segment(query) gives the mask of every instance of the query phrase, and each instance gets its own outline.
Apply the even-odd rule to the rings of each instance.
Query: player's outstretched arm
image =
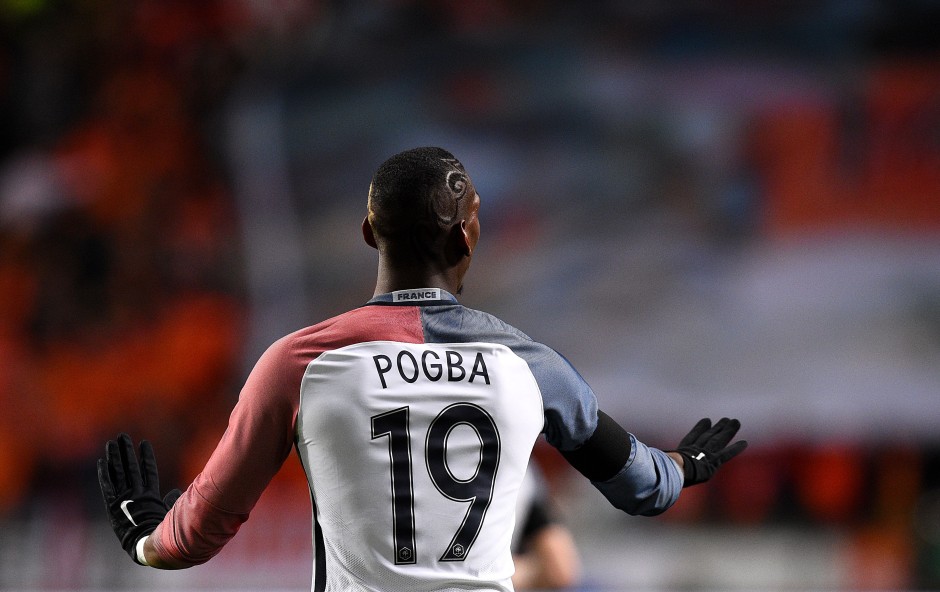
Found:
[[[675,459],[677,455],[681,461],[677,463],[682,467],[684,478],[684,487],[701,483],[710,479],[722,464],[730,460],[742,452],[747,446],[747,441],[741,440],[729,445],[741,426],[740,422],[736,419],[722,418],[712,426],[711,419],[702,418],[680,442],[678,447],[669,454]]]
[[[123,548],[134,561],[143,565],[148,564],[144,559],[143,541],[158,525],[181,494],[177,488],[161,498],[157,467],[152,446],[148,441],[141,441],[139,463],[131,437],[126,434],[120,434],[117,439],[108,441],[106,445],[105,458],[98,460],[97,466],[100,486],[111,524]]]
[[[738,420],[722,418],[713,427],[709,419],[703,419],[683,438],[676,450],[667,452],[645,445],[623,429],[617,422],[599,410],[597,426],[592,436],[578,448],[561,452],[571,465],[585,476],[616,507],[630,514],[653,516],[663,512],[675,503],[683,487],[703,482],[711,478],[720,466],[744,450],[748,444],[743,440],[728,445],[741,426]]]
[[[581,446],[572,450],[560,450],[564,458],[602,493],[612,505],[632,515],[654,516],[663,512],[675,503],[683,486],[683,476],[679,458],[673,458],[664,451],[648,446],[629,433],[607,414],[598,409],[596,430]]]

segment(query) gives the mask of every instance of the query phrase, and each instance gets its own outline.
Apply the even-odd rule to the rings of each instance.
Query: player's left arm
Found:
[[[173,504],[158,505],[159,494],[156,467],[149,444],[142,444],[139,469],[129,436],[108,444],[106,459],[99,461],[99,479],[114,529],[125,550],[137,563],[165,569],[180,569],[203,563],[218,553],[248,518],[249,513],[292,449],[298,403],[296,392],[304,366],[292,363],[290,343],[282,339],[267,350],[251,372],[230,417],[227,429],[204,469]],[[134,524],[129,525],[123,511],[131,508]],[[141,522],[133,512],[146,509],[145,521]]]
[[[278,341],[266,350],[249,375],[241,391],[222,438],[202,471],[188,488],[145,544],[144,551],[147,562],[164,567],[182,568],[203,563],[219,552],[248,518],[250,512],[293,448],[299,404],[299,387],[306,365],[295,349],[295,341],[289,336]]]

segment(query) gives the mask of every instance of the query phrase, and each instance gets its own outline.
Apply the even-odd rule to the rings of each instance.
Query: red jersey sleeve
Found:
[[[274,343],[261,357],[248,377],[230,417],[226,431],[205,467],[176,503],[151,536],[156,551],[161,559],[171,566],[181,568],[204,563],[220,551],[227,541],[233,537],[289,454],[293,445],[299,402],[300,386],[307,360],[297,353],[289,336]]]

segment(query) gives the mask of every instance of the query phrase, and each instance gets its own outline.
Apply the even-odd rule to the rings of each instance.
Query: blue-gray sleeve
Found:
[[[583,378],[563,356],[552,349],[531,339],[519,330],[488,314],[457,305],[423,308],[423,324],[426,338],[429,342],[448,343],[478,341],[505,345],[525,360],[539,387],[543,401],[544,417],[543,431],[548,442],[561,451],[575,451],[574,457],[580,448],[590,458],[601,452],[594,449],[599,446],[605,451],[618,451],[608,457],[627,459],[623,467],[611,477],[592,483],[614,506],[631,514],[654,515],[662,512],[675,502],[683,485],[682,473],[671,459],[661,450],[648,447],[605,416],[605,429],[599,430],[599,413],[595,394]],[[582,466],[590,462],[577,462]],[[609,472],[617,471],[615,465]]]
[[[665,452],[645,445],[630,434],[632,448],[630,458],[622,470],[613,477],[602,482],[592,481],[593,485],[616,507],[632,515],[654,516],[663,512],[675,503],[682,489],[684,480],[682,472],[676,464]]]
[[[528,363],[541,392],[545,418],[543,430],[547,441],[560,450],[570,450],[582,445],[594,432],[597,425],[597,400],[593,391],[580,375],[565,358],[550,348],[532,341],[519,343],[513,350]]]
[[[597,401],[594,393],[582,377],[564,357],[549,347],[535,341],[514,327],[489,314],[459,306],[425,307],[423,311],[423,325],[428,342],[447,343],[478,341],[505,345],[526,361],[539,387],[542,396],[545,420],[543,430],[548,442],[560,450],[570,450],[582,445],[594,432],[597,425]]]

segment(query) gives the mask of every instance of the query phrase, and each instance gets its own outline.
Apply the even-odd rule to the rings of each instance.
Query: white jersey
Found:
[[[577,448],[595,432],[598,415],[594,393],[562,356],[490,315],[463,307],[448,293],[434,289],[387,294],[373,299],[369,304],[279,340],[263,355],[246,382],[222,440],[206,467],[154,533],[155,547],[165,562],[181,567],[210,559],[235,532],[292,448],[297,449],[309,481],[314,513],[314,560],[312,590],[414,591],[449,590],[510,590],[513,570],[511,551],[517,497],[534,443],[540,433],[562,451]]]
[[[338,589],[439,590],[442,580],[472,588],[485,581],[509,590],[513,566],[509,548],[515,516],[515,502],[534,443],[544,424],[540,392],[526,362],[504,345],[485,343],[447,344],[409,344],[383,341],[362,343],[324,353],[310,364],[301,387],[298,445],[305,467],[320,467],[308,472],[326,553],[326,566],[338,566],[327,580]]]

